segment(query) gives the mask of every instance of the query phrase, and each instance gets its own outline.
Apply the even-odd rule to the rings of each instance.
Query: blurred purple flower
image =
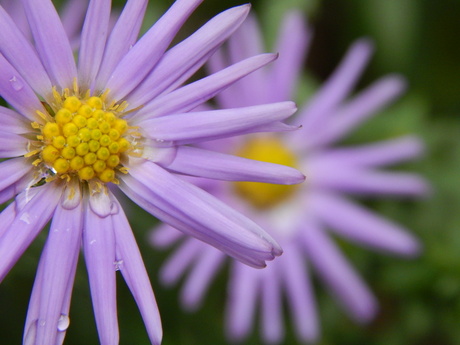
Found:
[[[239,147],[238,151],[253,158],[274,160],[278,163],[292,163],[307,176],[307,181],[303,184],[287,190],[261,184],[236,185],[198,180],[196,182],[250,217],[272,234],[284,248],[284,255],[262,270],[254,270],[235,261],[231,262],[226,313],[226,331],[229,339],[242,340],[251,332],[257,303],[260,303],[263,340],[269,343],[281,343],[284,336],[282,300],[285,293],[298,338],[306,343],[319,339],[319,322],[317,317],[316,304],[308,271],[314,269],[334,296],[354,320],[361,323],[368,321],[376,314],[377,304],[374,296],[328,235],[337,235],[369,248],[411,257],[421,250],[418,241],[403,228],[349,200],[345,194],[369,196],[419,196],[427,193],[428,187],[424,180],[415,174],[383,171],[382,167],[415,158],[422,153],[422,144],[417,137],[409,136],[361,146],[334,148],[334,144],[363,122],[389,104],[403,92],[406,83],[400,76],[392,75],[382,78],[353,97],[348,97],[367,63],[373,47],[368,40],[360,40],[353,44],[337,69],[305,105],[296,118],[296,124],[302,124],[301,130],[284,135],[253,135],[246,141],[241,137],[232,141],[222,140],[211,144],[217,150],[227,152]],[[298,12],[287,16],[278,39],[277,48],[281,56],[274,65],[257,71],[229,88],[217,96],[217,103],[224,107],[230,107],[279,101],[292,97],[312,35]],[[175,284],[190,269],[181,293],[182,304],[186,309],[193,310],[199,307],[213,278],[225,262],[226,255],[187,237],[160,270],[161,281],[167,285]],[[211,60],[211,70],[215,71],[247,55],[255,54],[263,48],[257,21],[250,17],[229,40],[227,52],[220,50]],[[150,235],[152,244],[157,247],[166,247],[184,237],[168,225],[162,225]],[[193,161],[181,165],[181,171],[193,174]]]
[[[219,178],[220,168],[206,168],[209,161],[225,167],[226,179],[238,180],[243,178],[289,184],[303,182],[304,176],[295,169],[267,163],[261,172],[259,163],[229,155],[219,155],[204,150],[188,153],[184,145],[248,133],[273,130],[282,131],[295,129],[281,122],[296,111],[293,102],[281,102],[235,109],[191,111],[234,82],[275,59],[275,54],[262,54],[245,59],[221,71],[187,85],[181,86],[242,23],[250,9],[248,5],[232,8],[216,16],[189,37],[168,50],[177,32],[202,0],[177,0],[163,16],[137,41],[139,30],[148,1],[128,0],[116,23],[111,27],[111,0],[91,1],[84,16],[77,64],[62,21],[50,0],[22,0],[29,29],[19,28],[4,8],[0,6],[0,95],[13,109],[0,107],[0,158],[10,158],[0,163],[0,203],[14,199],[0,215],[0,282],[4,278],[44,226],[52,219],[49,235],[39,263],[26,321],[24,344],[62,344],[69,323],[68,312],[79,251],[82,246],[86,262],[95,316],[101,344],[117,344],[119,339],[116,302],[116,270],[121,272],[138,305],[152,343],[160,344],[162,335],[160,319],[152,289],[135,240],[122,208],[110,189],[117,186],[135,202],[160,219],[185,232],[213,245],[245,263],[258,267],[282,253],[279,245],[257,225],[203,190],[178,178],[170,165],[189,159],[202,166],[198,176]],[[33,41],[22,33],[32,33]]]

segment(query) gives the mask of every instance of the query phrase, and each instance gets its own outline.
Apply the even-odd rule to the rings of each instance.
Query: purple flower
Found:
[[[82,246],[87,267],[95,316],[101,344],[117,344],[119,339],[116,303],[116,270],[121,272],[138,305],[152,343],[159,345],[162,335],[159,313],[146,271],[127,219],[111,189],[118,187],[136,203],[163,221],[220,249],[243,262],[258,267],[282,253],[279,245],[257,225],[203,190],[177,177],[182,169],[169,167],[191,160],[200,167],[196,172],[197,176],[235,180],[247,179],[289,184],[303,182],[304,176],[295,169],[267,163],[262,172],[258,162],[204,150],[190,150],[185,145],[254,132],[291,130],[296,127],[280,123],[297,110],[292,101],[213,111],[193,110],[239,79],[274,60],[275,54],[262,54],[245,59],[206,78],[181,86],[242,23],[250,8],[246,5],[230,9],[216,16],[188,38],[168,50],[176,33],[202,0],[177,0],[163,16],[137,41],[139,30],[147,4],[146,0],[128,0],[116,23],[110,24],[111,0],[91,1],[85,14],[76,63],[68,36],[51,0],[23,0],[22,4],[33,40],[29,40],[4,9],[0,6],[0,95],[12,108],[0,107],[0,158],[9,158],[0,163],[0,203],[14,199],[0,215],[0,282],[48,221],[52,220],[47,241],[40,260],[28,312],[24,335],[24,344],[62,344],[69,321],[69,305],[79,250]]]
[[[295,166],[307,176],[306,183],[296,186],[282,186],[239,182],[231,185],[220,182],[196,181],[217,196],[245,213],[266,229],[283,246],[284,254],[263,270],[254,270],[235,261],[231,261],[226,312],[226,331],[229,339],[243,340],[251,331],[257,304],[261,306],[261,335],[267,343],[281,343],[284,335],[282,302],[285,294],[299,341],[310,342],[319,339],[319,326],[314,295],[308,271],[314,270],[334,296],[356,322],[367,322],[376,314],[377,304],[374,296],[331,239],[329,233],[339,236],[368,248],[406,256],[416,255],[420,249],[418,241],[403,228],[351,201],[345,194],[368,196],[417,196],[425,194],[428,188],[424,180],[415,174],[384,171],[383,167],[417,157],[422,153],[422,143],[413,135],[360,146],[334,147],[336,143],[365,120],[377,113],[403,92],[406,84],[400,76],[392,75],[384,77],[354,96],[349,96],[371,54],[372,46],[368,40],[360,40],[353,44],[337,69],[305,105],[294,122],[303,126],[300,130],[284,135],[276,134],[252,135],[247,138],[220,140],[211,145],[222,152],[236,151],[244,156]],[[218,104],[224,107],[244,106],[288,99],[293,94],[311,36],[298,12],[287,16],[278,39],[279,60],[273,65],[257,71],[226,90],[217,96]],[[174,284],[190,269],[181,292],[182,305],[191,311],[199,307],[212,280],[226,261],[225,255],[190,238],[184,238],[167,224],[152,232],[151,243],[158,247],[165,247],[180,239],[182,243],[161,269],[160,274],[163,284]],[[254,17],[250,19],[229,39],[227,51],[220,50],[211,60],[211,70],[216,71],[230,63],[262,49],[260,34]],[[180,171],[187,171],[184,163]]]

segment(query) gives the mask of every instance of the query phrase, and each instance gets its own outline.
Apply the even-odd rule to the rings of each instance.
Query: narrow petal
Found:
[[[307,54],[307,50],[312,39],[312,33],[310,29],[306,27],[304,16],[301,12],[293,11],[286,15],[281,28],[277,41],[276,50],[280,55],[278,62],[271,66],[270,79],[267,85],[273,86],[269,90],[269,96],[266,98],[271,101],[283,101],[292,99],[294,90],[304,65]]]
[[[178,85],[177,80],[183,80],[183,74],[191,75],[190,69],[194,72],[199,69],[206,60],[210,53],[214,52],[219,45],[230,36],[243,21],[246,17],[247,11],[242,8],[238,7],[223,12],[209,21],[188,38],[169,50],[159,62],[155,68],[141,85],[132,92],[127,99],[128,103],[141,104],[146,104],[153,98],[174,84]]]
[[[0,192],[0,204],[2,204],[13,198],[17,195],[25,190],[30,189],[33,184],[35,183],[36,179],[34,175],[34,170],[32,164],[28,173],[26,174],[16,182],[1,191]]]
[[[168,247],[177,241],[184,236],[181,232],[175,229],[168,224],[162,223],[149,233],[149,243],[153,246],[157,248],[164,248]]]
[[[115,247],[115,240],[113,230],[113,223],[111,217],[102,218],[93,212],[91,208],[87,206],[85,212],[85,219],[83,233],[83,246],[86,265],[88,273],[94,313],[100,341],[101,345],[117,345],[119,340],[116,299],[116,272],[114,264],[116,262]]]
[[[302,233],[302,237],[306,252],[316,271],[324,281],[338,300],[357,322],[367,322],[375,316],[377,309],[377,303],[374,296],[362,280],[333,243],[327,236],[322,229],[318,228],[313,222],[310,221],[305,224],[305,229]]]
[[[280,184],[296,184],[304,181],[305,176],[295,169],[286,166],[258,161],[192,147],[182,146],[178,148],[176,156],[172,163],[166,166],[166,169],[183,174],[214,179],[230,181],[253,181]]]
[[[405,136],[397,139],[382,141],[377,143],[348,148],[339,148],[327,151],[321,152],[320,160],[328,162],[340,162],[345,165],[354,166],[381,166],[394,164],[406,161],[415,158],[420,157],[424,150],[424,146],[420,138],[413,136]]]
[[[43,345],[56,344],[58,333],[65,332],[67,328],[60,326],[59,322],[68,317],[63,311],[65,304],[65,299],[69,288],[72,289],[72,285],[69,286],[69,282],[73,283],[80,246],[82,229],[82,208],[81,205],[70,211],[58,206],[55,213],[46,244],[41,257],[34,288],[39,290],[37,294],[32,293],[30,304],[36,308],[29,308],[26,324],[25,344]],[[29,327],[36,327],[35,339],[31,339]]]
[[[130,226],[122,209],[121,205],[118,205],[119,213],[113,216],[113,222],[116,246],[116,264],[123,276],[139,308],[151,342],[154,345],[160,345],[162,337],[162,330],[160,317],[158,309],[147,272]]]
[[[32,88],[36,92],[46,99],[51,101],[51,89],[52,85],[47,73],[35,50],[31,44],[22,34],[13,21],[0,6],[0,51],[8,61],[12,64],[19,74]],[[10,78],[15,76],[11,74]]]
[[[285,243],[286,253],[279,260],[278,265],[280,265],[279,273],[286,290],[286,294],[297,335],[301,339],[306,342],[315,342],[319,337],[320,329],[317,311],[317,307],[313,289],[308,270],[305,260],[299,249],[297,243],[291,242]]]
[[[80,41],[81,37],[82,27],[86,11],[87,13],[88,4],[89,0],[79,0],[77,1],[68,1],[64,3],[60,11],[60,15],[63,26],[66,33],[69,38],[72,48],[76,48],[74,46],[75,40]]]
[[[412,256],[420,252],[420,242],[405,229],[353,203],[338,195],[334,194],[318,193],[313,196],[311,206],[314,211],[331,230],[344,237],[361,244],[382,250],[403,255]]]
[[[0,127],[4,132],[18,134],[23,134],[31,131],[31,127],[30,122],[27,121],[23,116],[16,112],[8,108],[0,106]]]
[[[354,129],[368,118],[375,115],[381,110],[388,105],[395,99],[401,95],[405,88],[405,82],[400,76],[387,76],[376,82],[361,93],[338,110],[323,131],[319,131],[310,134],[309,145],[323,146],[337,141]]]
[[[46,111],[38,98],[32,89],[11,64],[6,60],[4,56],[0,54],[0,95],[16,110],[27,119],[31,121],[35,121],[39,120],[36,114],[37,110],[44,112]]]
[[[188,311],[196,311],[201,305],[207,291],[212,281],[215,277],[219,269],[222,267],[226,257],[223,253],[211,247],[192,239],[194,241],[198,243],[201,248],[201,252],[193,266],[184,284],[180,295],[182,304]]]
[[[171,286],[177,283],[180,278],[184,275],[186,270],[193,264],[195,259],[199,256],[203,249],[199,242],[189,237],[184,243],[180,245],[178,249],[174,251],[174,254],[170,256],[163,266],[161,267],[160,274],[160,278],[163,284],[167,286]]]
[[[28,140],[21,136],[16,134],[7,133],[0,131],[0,158],[4,158],[17,157],[21,156],[27,153]]]
[[[79,51],[78,66],[79,82],[79,86],[86,88],[90,87],[92,82],[97,74],[101,63],[108,34],[110,13],[111,9],[111,0],[100,0],[98,1],[90,1],[89,6],[84,23],[81,35],[81,43]]]
[[[261,311],[262,333],[264,341],[271,344],[279,343],[283,340],[285,332],[283,321],[281,282],[278,278],[280,273],[277,268],[281,267],[274,261],[271,265],[264,269],[263,274],[260,274],[261,278],[261,283],[260,287],[261,291]]]
[[[283,102],[249,107],[198,112],[193,112],[161,117],[143,121],[139,124],[147,137],[157,141],[172,141],[182,144],[192,143],[238,135],[243,131],[254,128],[256,132],[258,127],[262,125],[286,119],[296,111],[295,103],[290,102]]]
[[[275,60],[277,56],[273,54],[262,54],[242,61],[219,72],[187,85],[167,94],[158,97],[148,104],[135,114],[135,118],[138,122],[143,119],[190,111],[213,97],[231,84],[242,78],[257,69]]]
[[[257,267],[265,267],[264,261],[272,259],[276,256],[281,254],[282,250],[273,239],[254,223],[234,210],[202,190],[176,177],[150,162],[146,162],[131,170],[130,175],[124,176],[120,184],[123,191],[139,205],[163,221],[184,232],[212,245],[230,255],[250,265]]]
[[[259,272],[237,262],[234,262],[231,271],[227,290],[228,292],[227,304],[225,310],[225,329],[227,337],[232,340],[239,341],[245,338],[249,333],[254,322],[255,313],[255,309],[259,294],[260,282],[260,277]]]
[[[163,55],[174,37],[185,21],[188,17],[203,0],[178,0],[173,3],[169,9],[155,24],[126,54],[115,68],[106,86],[111,92],[110,96],[116,99],[122,99],[136,87],[147,75]]]
[[[26,196],[26,202],[24,206],[19,206],[14,221],[8,226],[8,230],[4,233],[0,239],[0,255],[2,259],[0,262],[0,280],[1,282],[9,271],[53,215],[55,209],[61,195],[61,188],[56,188],[55,182],[40,187],[36,187],[39,191],[28,201]],[[23,197],[29,192],[25,191]]]
[[[0,191],[1,191],[8,187],[19,180],[23,176],[29,172],[32,168],[32,165],[23,158],[17,158],[4,161],[0,163]],[[2,145],[1,140],[0,141],[0,145]]]
[[[29,22],[37,50],[46,69],[52,80],[53,84],[65,88],[71,89],[74,80],[77,76],[77,72],[72,50],[68,39],[58,14],[53,4],[50,0],[22,0]]]
[[[318,164],[312,163],[311,168],[308,174],[311,176],[311,183],[319,188],[327,188],[350,193],[354,193],[362,195],[372,195],[377,194],[382,195],[397,195],[420,196],[428,194],[430,189],[425,180],[416,174],[395,172],[385,172],[361,168],[351,168],[338,164]]]
[[[112,30],[108,39],[107,42],[100,69],[96,80],[97,84],[96,89],[104,89],[106,83],[116,66],[122,58],[130,49],[134,44],[138,36],[148,2],[148,0],[128,0],[124,8]]]
[[[324,125],[324,123],[332,114],[333,109],[339,105],[351,91],[367,64],[373,50],[373,44],[368,40],[362,39],[357,41],[351,46],[340,64],[322,87],[307,104],[306,108],[301,112],[297,118],[296,123],[303,124],[308,131],[313,132],[320,126]]]

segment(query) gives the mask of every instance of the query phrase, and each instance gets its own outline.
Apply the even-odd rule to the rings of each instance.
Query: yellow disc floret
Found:
[[[53,90],[55,104],[45,104],[49,109],[49,114],[37,113],[47,122],[42,125],[32,124],[34,128],[40,129],[41,133],[37,135],[39,150],[31,151],[30,156],[39,152],[40,157],[34,161],[35,166],[42,163],[52,176],[57,176],[63,178],[70,178],[76,175],[82,182],[96,179],[103,183],[113,182],[117,184],[116,171],[126,173],[127,169],[120,164],[123,160],[122,156],[125,152],[129,153],[132,148],[129,132],[130,128],[126,120],[120,118],[121,103],[112,102],[109,106],[105,102],[106,92],[100,96],[90,96],[88,92],[81,97],[77,89],[72,93],[67,89],[61,94]],[[126,108],[125,101],[122,108]]]
[[[295,168],[297,165],[297,157],[278,137],[265,135],[266,136],[256,136],[245,142],[243,146],[236,152],[237,155],[246,158],[289,166]],[[265,209],[274,206],[290,197],[295,191],[298,185],[283,185],[254,182],[235,182],[234,187],[236,192],[247,201],[257,208]]]

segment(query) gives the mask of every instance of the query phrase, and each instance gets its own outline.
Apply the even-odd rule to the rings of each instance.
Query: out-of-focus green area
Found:
[[[350,321],[330,295],[314,277],[322,327],[321,345],[460,345],[460,148],[460,55],[459,30],[460,2],[453,0],[426,1],[412,0],[385,1],[381,0],[253,0],[253,9],[262,20],[269,41],[273,41],[280,18],[287,8],[297,6],[305,12],[316,34],[306,64],[311,77],[319,81],[328,76],[348,47],[355,39],[365,36],[374,39],[376,48],[375,56],[362,81],[361,87],[388,73],[401,73],[407,77],[410,88],[402,100],[354,133],[349,142],[365,142],[410,133],[421,135],[426,143],[426,155],[422,161],[405,165],[405,169],[419,172],[431,181],[433,194],[423,201],[391,200],[364,200],[370,207],[406,227],[419,237],[424,247],[423,255],[413,261],[375,253],[344,243],[342,248],[378,296],[381,308],[377,319],[366,327],[359,326]],[[167,254],[150,248],[146,241],[148,230],[154,223],[153,218],[134,206],[132,225],[152,281],[162,317],[164,333],[164,345],[226,344],[223,334],[223,310],[226,294],[226,272],[222,272],[210,290],[203,309],[195,313],[185,313],[178,307],[178,289],[166,289],[159,285],[157,272]],[[46,235],[45,230],[20,260],[0,286],[0,344],[13,345],[21,342],[28,301],[38,260]],[[98,344],[84,263],[81,257],[74,288],[70,318],[71,322],[66,341],[67,345]],[[140,345],[149,343],[142,321],[128,289],[120,276],[118,283],[121,345]],[[197,27],[213,15],[227,8],[245,2],[234,0],[205,0],[180,34]],[[154,0],[147,18],[152,21],[170,4],[172,0]],[[291,324],[287,324],[286,344],[297,344]],[[245,344],[261,344],[256,329]],[[113,1],[118,6],[124,1]]]

